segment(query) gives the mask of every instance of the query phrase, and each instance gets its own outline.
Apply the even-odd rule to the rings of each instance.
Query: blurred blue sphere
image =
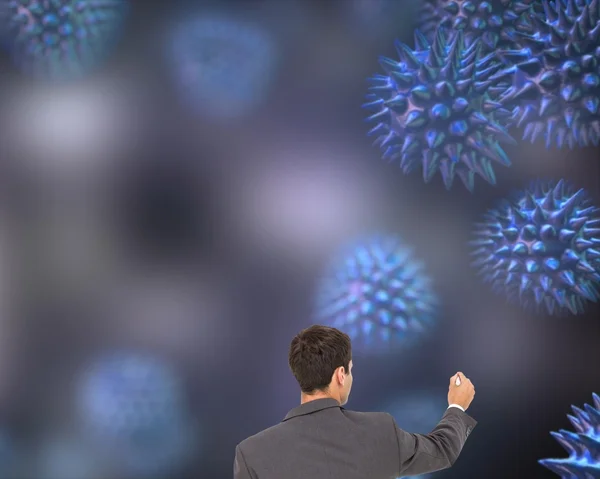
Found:
[[[182,385],[174,372],[165,364],[151,357],[129,354],[114,354],[98,361],[82,376],[79,393],[79,403],[83,422],[91,436],[102,449],[119,457],[127,471],[138,476],[148,476],[166,474],[179,467],[189,454],[193,437],[192,422],[187,409]]]
[[[277,57],[277,46],[267,32],[258,26],[231,18],[216,15],[184,18],[174,26],[167,54],[176,86],[184,103],[191,106],[198,114],[217,120],[229,120],[243,115],[259,105],[265,98],[269,90],[274,73]]]
[[[129,5],[127,0],[0,0],[0,28],[5,46],[9,49],[14,62],[26,74],[45,80],[58,81],[78,79],[89,72],[108,56],[115,45],[124,22]]]
[[[414,261],[410,250],[395,237],[373,237],[348,245],[330,264],[320,282],[317,294],[317,308],[316,319],[344,331],[352,338],[354,346],[363,347],[370,352],[382,352],[410,344],[425,333],[433,323],[437,299],[431,287],[431,281],[424,273],[421,263]]]
[[[422,434],[427,434],[434,428],[441,419],[448,406],[446,401],[444,395],[436,394],[424,391],[416,391],[402,394],[385,405],[381,410],[387,412],[393,416],[398,427],[408,432]],[[409,476],[421,479],[429,479],[440,478],[444,471],[434,473],[416,476]]]
[[[498,207],[489,211],[482,222],[477,224],[471,244],[474,248],[474,265],[486,282],[490,283],[495,291],[503,291],[508,294],[509,300],[520,304],[527,309],[539,310],[546,309],[549,314],[569,312],[573,314],[583,313],[586,301],[596,302],[600,297],[600,209],[593,205],[584,189],[575,191],[561,180],[555,183],[537,181],[526,191],[515,193],[512,198],[499,202]]]

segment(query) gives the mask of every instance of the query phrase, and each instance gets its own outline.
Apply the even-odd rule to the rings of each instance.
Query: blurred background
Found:
[[[478,181],[473,195],[459,184],[447,192],[438,174],[429,185],[383,160],[366,133],[364,102],[368,77],[379,71],[378,55],[395,57],[394,38],[412,45],[418,0],[269,0],[219,1],[133,0],[126,9],[119,0],[106,1],[103,8],[65,12],[65,2],[0,0],[6,39],[0,61],[0,473],[9,478],[56,479],[231,478],[235,444],[280,420],[299,402],[299,391],[286,363],[291,337],[312,323],[314,299],[323,264],[350,238],[383,231],[400,237],[425,266],[439,301],[434,329],[418,347],[375,356],[356,350],[351,409],[391,412],[402,428],[427,433],[444,412],[449,377],[460,369],[473,380],[478,394],[469,412],[480,422],[455,467],[431,477],[556,477],[536,461],[567,455],[549,432],[569,428],[570,404],[584,406],[600,388],[599,307],[591,303],[584,315],[559,317],[527,312],[495,293],[474,274],[469,253],[472,225],[498,199],[538,178],[568,180],[600,206],[600,165],[598,148],[545,149],[542,142],[506,148],[514,166],[497,170],[497,187]],[[73,40],[58,53],[48,47],[67,31]],[[63,23],[67,12],[82,22]]]

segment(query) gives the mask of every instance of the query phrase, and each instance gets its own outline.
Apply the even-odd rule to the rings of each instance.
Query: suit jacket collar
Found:
[[[325,409],[337,407],[343,409],[339,403],[339,402],[334,399],[330,398],[324,398],[322,399],[318,399],[307,402],[291,410],[286,416],[283,420],[284,421],[288,420],[295,417],[309,414]]]

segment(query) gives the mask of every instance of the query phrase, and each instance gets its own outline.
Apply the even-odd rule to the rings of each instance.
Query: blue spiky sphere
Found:
[[[561,459],[543,459],[538,462],[565,479],[589,479],[600,478],[600,396],[594,393],[593,397],[594,405],[584,404],[584,410],[572,405],[574,415],[567,415],[576,432],[564,430],[550,434],[564,447],[569,454],[569,458]]]
[[[495,290],[504,290],[511,300],[520,302],[524,307],[546,308],[549,314],[567,312],[577,314],[583,312],[586,300],[596,302],[600,297],[598,290],[600,282],[600,208],[592,207],[584,189],[574,192],[561,180],[555,183],[536,182],[529,190],[515,195],[513,199],[501,201],[497,208],[488,212],[483,222],[478,224],[475,231],[475,239],[471,243],[476,249],[473,254],[476,258],[474,264],[486,281],[491,283]]]
[[[111,456],[121,454],[125,456],[123,460],[125,467],[138,474],[143,475],[163,471],[173,466],[184,456],[189,445],[190,432],[182,385],[173,371],[166,364],[149,356],[123,353],[106,356],[96,361],[81,379],[79,393],[79,406],[86,429],[102,448],[112,452]]]
[[[274,75],[277,61],[277,47],[268,33],[257,25],[218,15],[208,15],[199,17],[187,17],[174,25],[167,54],[171,67],[171,71],[182,102],[190,106],[198,113],[213,119],[226,120],[242,116],[260,104],[266,97]]]
[[[518,31],[527,31],[530,27],[529,14],[539,11],[539,0],[427,0],[422,2],[419,18],[419,24],[423,33],[431,39],[438,25],[455,30],[463,30],[466,35],[467,43],[475,39],[480,39],[486,51],[492,51],[498,48],[512,48],[514,39]]]
[[[462,32],[457,33],[449,43],[445,29],[439,28],[432,46],[419,31],[415,34],[416,50],[411,50],[407,45],[397,42],[396,46],[401,62],[383,58],[379,61],[387,74],[373,77],[366,107],[379,110],[367,120],[379,122],[369,133],[377,136],[376,142],[384,151],[384,159],[399,160],[403,173],[410,173],[418,167],[422,168],[424,181],[429,182],[439,169],[447,189],[452,186],[455,176],[459,176],[469,191],[473,191],[476,173],[493,185],[496,181],[493,164],[509,166],[510,162],[499,142],[515,143],[495,118],[507,113],[485,95],[487,73],[494,72],[487,58],[485,65],[478,63],[478,42],[465,49]]]
[[[380,236],[353,243],[344,248],[328,267],[319,285],[316,316],[318,321],[327,323],[349,334],[355,345],[364,346],[371,352],[378,350],[382,351],[402,345],[408,345],[428,331],[433,322],[437,301],[432,289],[430,279],[424,274],[422,265],[412,259],[411,251],[396,238],[389,236]]]
[[[499,54],[507,64],[506,68],[492,76],[489,80],[496,82],[510,81],[513,86],[500,94],[497,100],[513,113],[507,124],[523,128],[523,139],[533,142],[539,138],[544,138],[547,149],[552,146],[573,148],[577,146],[599,145],[600,138],[600,2],[596,0],[540,0],[546,12],[544,16],[531,16],[533,27],[528,33],[519,35],[517,45],[511,50],[500,51]]]
[[[0,31],[16,65],[27,74],[46,80],[66,80],[77,79],[97,66],[99,62],[105,59],[115,44],[128,10],[128,0],[0,0]]]

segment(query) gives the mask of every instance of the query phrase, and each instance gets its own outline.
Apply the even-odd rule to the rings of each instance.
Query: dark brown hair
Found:
[[[348,373],[351,356],[351,341],[348,335],[334,328],[318,325],[314,325],[300,332],[291,342],[289,353],[289,366],[304,393],[310,393],[316,390],[325,390],[330,384],[334,371],[338,368],[343,366]]]

